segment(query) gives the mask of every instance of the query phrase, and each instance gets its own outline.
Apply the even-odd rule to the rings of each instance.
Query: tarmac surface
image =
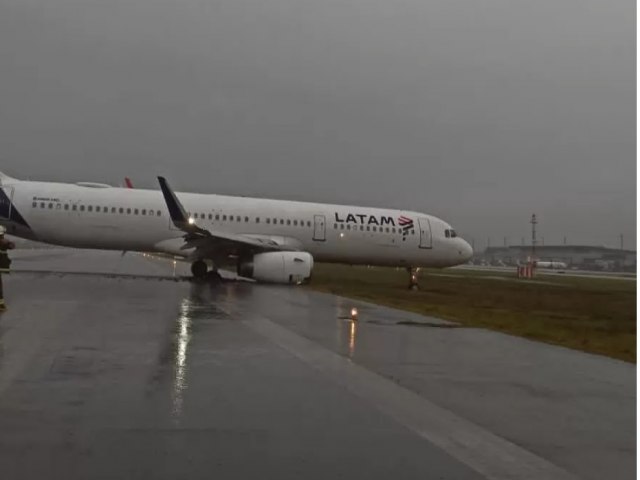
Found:
[[[295,287],[262,285],[232,281],[214,285],[185,282],[186,265],[136,254],[46,249],[15,251],[12,275],[3,276],[9,311],[0,316],[0,477],[9,479],[186,478],[549,479],[635,479],[635,365],[478,329],[459,328],[456,324]],[[357,322],[348,314],[354,305],[359,311]]]

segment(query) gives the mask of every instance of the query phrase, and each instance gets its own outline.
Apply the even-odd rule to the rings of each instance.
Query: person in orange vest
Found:
[[[0,312],[6,310],[6,305],[4,299],[2,280],[2,273],[9,273],[11,261],[8,255],[7,251],[15,248],[15,244],[5,238],[6,228],[0,225]]]

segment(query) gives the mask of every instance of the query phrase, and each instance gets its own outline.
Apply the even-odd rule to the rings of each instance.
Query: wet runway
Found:
[[[143,255],[49,249],[17,252],[13,255],[16,272],[4,281],[10,310],[0,317],[0,470],[2,478],[330,478],[551,479],[555,478],[626,479],[635,477],[635,365],[476,329],[457,328],[455,324],[297,288],[230,282],[213,287],[178,280],[187,268]],[[354,304],[360,311],[357,323],[347,318]]]

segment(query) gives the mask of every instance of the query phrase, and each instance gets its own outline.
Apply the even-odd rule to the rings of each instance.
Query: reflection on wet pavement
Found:
[[[192,302],[188,299],[183,299],[180,305],[180,312],[177,321],[176,343],[174,365],[174,382],[172,392],[172,402],[174,419],[179,419],[182,413],[183,396],[183,392],[187,386],[187,359],[188,347],[191,335],[190,329],[192,310],[191,312]]]

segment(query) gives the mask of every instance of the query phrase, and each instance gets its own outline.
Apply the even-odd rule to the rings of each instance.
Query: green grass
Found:
[[[318,264],[314,269],[313,279],[309,288],[459,322],[465,326],[486,328],[632,362],[636,362],[636,281],[566,277],[538,276],[532,281],[518,281],[513,275],[456,270],[437,270],[421,272],[421,290],[417,292],[407,290],[408,276],[407,271],[388,268],[373,268]]]

